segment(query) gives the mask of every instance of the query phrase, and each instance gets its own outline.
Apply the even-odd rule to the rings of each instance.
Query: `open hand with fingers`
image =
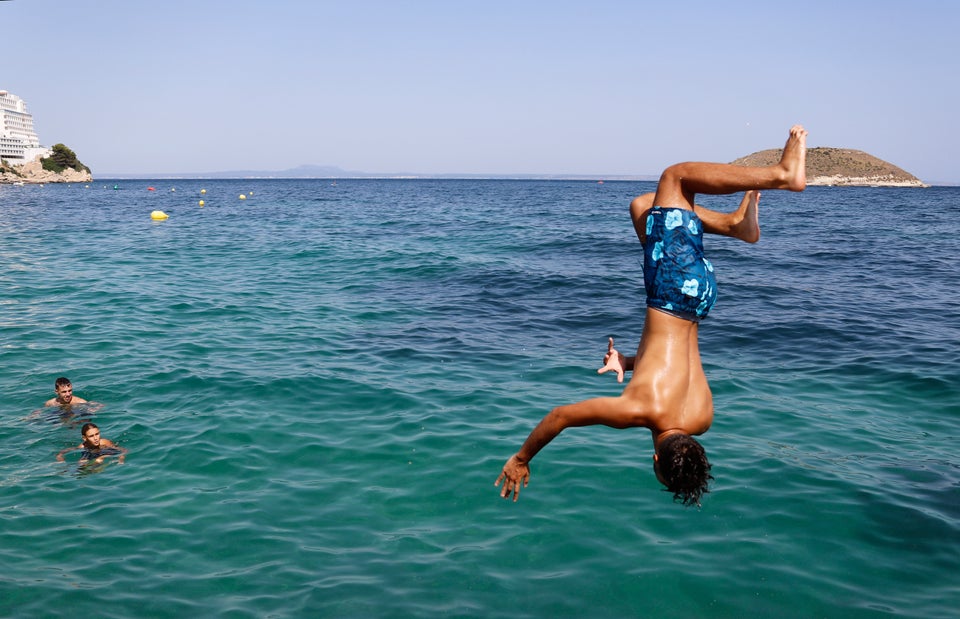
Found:
[[[598,374],[602,374],[611,371],[615,371],[617,375],[617,379],[619,383],[623,383],[626,362],[625,357],[618,351],[614,347],[614,339],[610,337],[608,343],[608,350],[603,360],[604,366],[597,370]]]
[[[504,499],[509,499],[511,492],[513,493],[513,499],[515,503],[518,499],[522,483],[525,488],[529,482],[530,472],[528,464],[520,460],[518,456],[514,455],[506,462],[500,475],[495,482],[495,486],[499,486],[502,480],[503,484],[500,494]]]

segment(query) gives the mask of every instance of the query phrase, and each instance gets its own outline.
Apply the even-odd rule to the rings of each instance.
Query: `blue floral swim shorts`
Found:
[[[716,283],[713,266],[704,256],[702,223],[693,211],[671,207],[653,207],[646,217],[646,238],[644,244],[644,279],[647,297],[647,306],[696,322],[706,317],[717,298]]]

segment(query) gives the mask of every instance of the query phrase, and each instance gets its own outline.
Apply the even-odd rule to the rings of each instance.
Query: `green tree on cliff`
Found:
[[[89,169],[78,160],[75,153],[70,148],[59,142],[52,147],[52,153],[50,157],[40,159],[43,169],[59,173],[68,168],[72,168],[78,171],[84,172],[89,172]]]

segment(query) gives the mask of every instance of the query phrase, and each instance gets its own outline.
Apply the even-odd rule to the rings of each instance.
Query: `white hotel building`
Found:
[[[21,98],[4,90],[0,90],[0,159],[6,160],[9,164],[18,165],[32,161],[38,155],[48,157],[51,151],[40,146],[38,137],[34,130],[32,115],[27,112],[25,103]]]

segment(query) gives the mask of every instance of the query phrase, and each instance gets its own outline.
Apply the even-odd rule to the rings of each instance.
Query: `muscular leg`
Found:
[[[756,243],[760,237],[760,231],[758,219],[758,205],[761,193],[755,189],[745,192],[738,208],[730,213],[722,213],[705,208],[699,205],[694,205],[694,210],[703,224],[705,232],[734,238],[750,243]]]
[[[749,243],[756,243],[760,237],[760,232],[758,220],[758,204],[760,196],[760,191],[751,190],[746,192],[737,210],[729,213],[725,213],[705,208],[699,205],[694,205],[694,210],[703,224],[705,232],[739,239]],[[637,197],[631,203],[630,207],[631,217],[638,237],[642,243],[645,235],[645,215],[653,206],[655,194],[651,192]]]
[[[799,125],[795,125],[790,131],[780,162],[774,166],[758,167],[737,166],[729,164],[688,162],[670,166],[661,175],[654,202],[657,206],[694,209],[694,194],[699,193],[715,195],[733,193],[754,189],[783,189],[802,192],[806,184],[805,170],[806,140],[807,132]]]

